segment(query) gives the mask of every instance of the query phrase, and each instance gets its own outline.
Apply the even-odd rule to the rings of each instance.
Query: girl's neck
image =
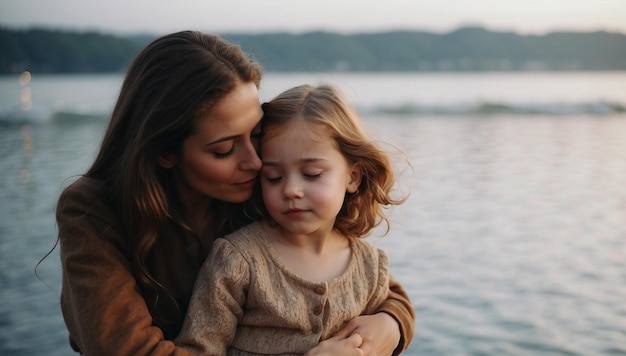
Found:
[[[305,235],[296,235],[288,233],[278,226],[274,226],[264,223],[264,227],[271,242],[280,257],[291,271],[305,279],[317,282],[329,281],[341,275],[348,267],[351,256],[351,248],[349,239],[334,229],[327,232]]]

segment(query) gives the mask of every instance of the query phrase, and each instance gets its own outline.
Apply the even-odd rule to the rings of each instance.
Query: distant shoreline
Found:
[[[626,71],[626,34],[599,31],[593,32],[553,32],[542,35],[521,35],[511,32],[490,31],[479,27],[465,27],[446,33],[411,31],[374,32],[348,35],[322,31],[297,34],[286,33],[221,34],[226,38],[239,45],[263,65],[266,72],[482,72],[571,71]],[[157,36],[150,35],[132,36],[114,35],[98,32],[78,32],[37,28],[16,30],[0,27],[0,48],[6,49],[0,53],[0,75],[19,73],[25,70],[40,74],[105,73],[122,73],[140,50]]]

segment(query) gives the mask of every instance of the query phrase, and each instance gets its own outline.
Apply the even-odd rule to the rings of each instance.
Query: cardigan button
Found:
[[[314,307],[313,311],[314,315],[320,315],[322,311],[322,307],[321,306],[318,306]]]
[[[325,293],[325,289],[322,287],[318,287],[313,290],[317,293],[317,294],[322,295]]]

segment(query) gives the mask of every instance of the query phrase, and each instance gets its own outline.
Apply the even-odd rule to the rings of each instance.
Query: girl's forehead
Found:
[[[320,130],[310,129],[311,125],[295,127],[289,124],[290,128],[284,127],[287,130],[281,130],[281,126],[277,126],[264,134],[260,143],[260,155],[265,165],[272,165],[293,163],[302,164],[305,162],[324,161],[333,161],[342,157],[343,155],[334,139],[327,134],[320,133]]]
[[[267,125],[264,129],[266,137],[271,137],[293,135],[298,135],[304,137],[310,138],[329,139],[331,135],[327,127],[323,124],[300,118],[296,118],[288,122],[272,124]]]
[[[331,138],[327,135],[321,133],[321,130],[315,128],[316,125],[309,124],[305,125],[298,124],[298,125],[288,124],[290,125],[279,125],[265,132],[261,141],[261,152],[265,152],[272,147],[275,149],[285,149],[293,151],[302,150],[310,150],[329,145],[334,146]]]

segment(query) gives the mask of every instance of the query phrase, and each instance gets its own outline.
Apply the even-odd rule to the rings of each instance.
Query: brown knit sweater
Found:
[[[173,225],[163,233],[159,243],[154,249],[150,263],[154,276],[169,289],[172,297],[150,309],[143,294],[139,290],[131,266],[126,238],[120,223],[120,213],[111,200],[112,193],[108,187],[90,178],[82,177],[64,191],[59,200],[57,211],[57,220],[63,272],[63,287],[61,297],[61,307],[72,345],[86,355],[189,355],[188,351],[175,345],[173,340],[179,333],[198,271],[206,259],[213,240],[210,236],[202,240]],[[405,350],[413,336],[414,318],[413,308],[401,286],[391,279],[389,298],[377,309],[392,315],[399,323],[402,336],[398,351]],[[172,308],[171,300],[176,301],[180,310]]]
[[[351,258],[348,268],[341,276],[326,282],[314,282],[306,280],[290,271],[274,248],[261,223],[256,222],[214,242],[209,261],[200,271],[189,306],[187,317],[176,343],[188,348],[195,353],[205,355],[225,355],[229,345],[228,355],[301,355],[336,332],[349,320],[362,314],[371,314],[387,299],[389,282],[388,259],[384,252],[357,238],[351,238]]]

